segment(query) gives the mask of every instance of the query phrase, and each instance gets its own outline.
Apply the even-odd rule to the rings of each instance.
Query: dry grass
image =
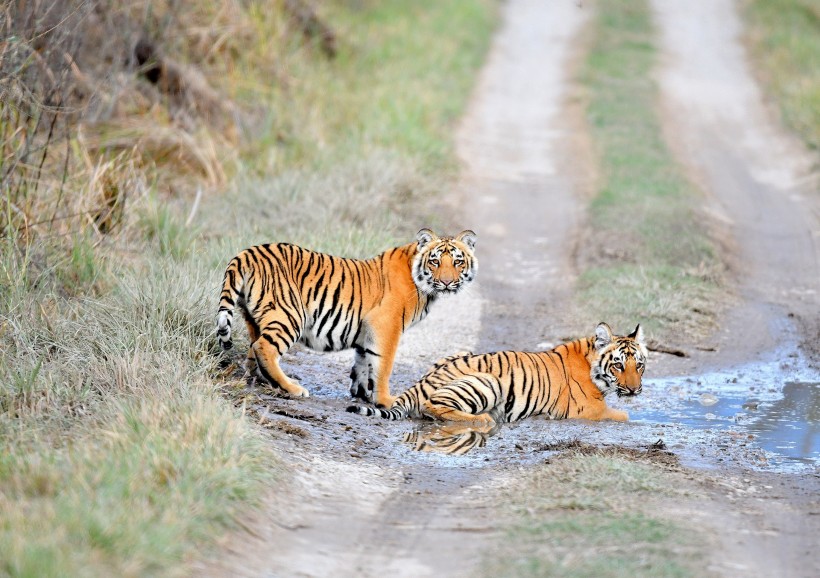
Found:
[[[261,180],[251,177],[236,179],[229,194],[207,200],[203,207],[203,229],[215,235],[234,233],[235,245],[225,253],[226,260],[245,246],[272,240],[293,242],[317,250],[355,257],[369,257],[390,247],[411,241],[418,227],[439,225],[424,205],[445,181],[425,173],[413,160],[388,151],[380,151],[358,159],[340,163],[321,171],[298,169],[285,172],[273,178]]]
[[[272,457],[252,427],[215,392],[209,376],[214,369],[209,305],[215,274],[199,264],[159,261],[139,271],[124,269],[115,272],[121,282],[103,298],[62,302],[37,289],[38,278],[28,288],[15,286],[15,310],[4,316],[0,354],[0,436],[8,449],[0,462],[0,501],[5,501],[0,547],[5,552],[2,570],[10,575],[140,575],[161,573],[178,566],[191,554],[193,545],[226,524],[275,474]]]

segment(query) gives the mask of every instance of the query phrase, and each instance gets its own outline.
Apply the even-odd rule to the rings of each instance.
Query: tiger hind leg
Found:
[[[251,381],[255,381],[258,370],[253,345],[260,337],[260,330],[258,325],[250,314],[245,308],[243,303],[241,303],[243,315],[248,332],[251,345],[246,356],[245,368],[247,377]]]
[[[272,386],[277,386],[286,392],[292,397],[309,397],[309,392],[295,381],[287,377],[279,366],[279,360],[281,356],[280,349],[272,344],[280,342],[283,351],[287,350],[291,344],[287,344],[284,340],[263,331],[260,337],[252,344],[252,351],[258,373]]]
[[[362,346],[355,345],[354,363],[350,374],[351,382],[350,393],[353,398],[358,398],[367,402],[371,402],[374,388],[374,381],[371,373],[371,366],[368,362],[367,358],[366,351]]]
[[[462,422],[470,422],[478,424],[492,425],[496,422],[490,413],[502,400],[500,382],[493,376],[488,374],[476,373],[453,380],[435,390],[424,406],[424,413],[431,417],[445,421]]]

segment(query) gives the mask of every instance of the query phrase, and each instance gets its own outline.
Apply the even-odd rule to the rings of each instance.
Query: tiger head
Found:
[[[444,293],[456,293],[472,281],[476,275],[478,264],[473,252],[476,241],[476,234],[470,230],[463,231],[454,237],[445,236],[439,237],[429,229],[424,228],[417,233],[417,245],[418,249],[413,261],[412,270],[413,279],[420,291],[428,295]]]
[[[644,371],[647,355],[642,328],[638,324],[633,333],[626,336],[613,335],[609,326],[605,323],[599,323],[596,328],[594,340],[594,359],[591,363],[591,379],[605,396],[614,390],[619,397],[638,395],[642,389],[641,379]]]

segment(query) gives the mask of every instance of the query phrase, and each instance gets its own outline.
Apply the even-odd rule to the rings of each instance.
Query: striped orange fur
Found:
[[[400,337],[405,330],[425,317],[431,304],[443,294],[455,294],[471,282],[477,273],[477,261],[473,252],[477,235],[469,229],[454,237],[438,237],[430,229],[422,229],[412,243],[389,250],[369,260],[346,259],[316,252],[286,243],[260,245],[244,250],[231,260],[225,272],[217,320],[217,335],[224,350],[232,347],[233,308],[239,307],[245,318],[251,345],[247,358],[248,371],[295,397],[308,397],[308,391],[282,372],[278,360],[294,343],[300,342],[315,350],[330,351],[353,348],[355,352],[350,391],[353,396],[389,407],[394,400],[389,391],[389,380]]]
[[[603,398],[613,390],[620,396],[638,395],[641,391],[641,381],[647,354],[640,325],[628,336],[614,336],[606,323],[599,323],[594,336],[566,343],[546,352],[505,351],[475,355],[470,354],[452,356],[439,361],[413,386],[398,397],[390,409],[375,409],[350,405],[348,411],[365,415],[378,415],[387,419],[402,419],[408,417],[428,417],[447,421],[492,424],[516,421],[534,415],[545,414],[554,419],[577,418],[627,421],[627,412],[610,409]]]

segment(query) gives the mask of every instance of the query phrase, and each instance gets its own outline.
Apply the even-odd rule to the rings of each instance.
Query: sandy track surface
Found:
[[[280,432],[271,440],[291,473],[263,509],[249,517],[247,531],[228,537],[215,559],[196,565],[196,576],[474,576],[477,564],[501,537],[494,509],[501,489],[514,481],[518,472],[546,457],[543,449],[547,443],[578,438],[590,443],[640,447],[662,436],[673,451],[712,468],[699,482],[710,496],[707,508],[668,503],[668,516],[696,521],[717,545],[710,570],[728,576],[819,576],[813,542],[820,533],[817,475],[785,476],[744,469],[748,450],[668,424],[548,422],[534,419],[503,428],[482,450],[458,458],[414,451],[404,438],[430,428],[413,422],[389,423],[346,414],[350,354],[318,354],[304,350],[288,354],[283,367],[312,391],[309,400],[269,398],[251,409],[264,425]],[[548,338],[577,331],[556,306],[572,287],[571,243],[580,221],[580,183],[585,171],[577,165],[576,143],[567,113],[568,71],[587,13],[575,3],[510,0],[503,5],[503,21],[456,140],[465,172],[449,203],[469,202],[475,209],[468,221],[453,222],[451,231],[472,228],[478,233],[479,277],[472,290],[438,305],[427,319],[403,336],[392,381],[394,392],[407,387],[439,356],[461,350],[532,349]],[[816,203],[802,189],[807,180],[802,152],[777,130],[750,75],[738,37],[740,30],[733,4],[725,0],[674,3],[658,0],[653,7],[663,35],[663,58],[659,71],[667,125],[677,153],[709,196],[715,223],[736,240],[740,306],[730,313],[716,354],[695,357],[677,365],[660,356],[651,361],[659,373],[692,372],[764,356],[778,340],[810,342],[812,307],[816,313],[817,251]],[[666,393],[648,388],[633,409],[661,404]]]
[[[749,354],[775,350],[785,342],[803,339],[816,341],[820,284],[820,213],[819,176],[811,172],[813,160],[793,137],[786,135],[767,106],[754,79],[741,42],[742,28],[734,3],[729,0],[695,0],[688,2],[667,2],[657,0],[652,4],[661,35],[662,55],[659,71],[667,133],[678,157],[709,197],[709,208],[718,226],[728,230],[736,252],[734,266],[741,302],[723,327],[720,365],[749,360]],[[803,328],[786,321],[789,312],[797,317]],[[744,339],[740,348],[734,332],[743,327]]]

